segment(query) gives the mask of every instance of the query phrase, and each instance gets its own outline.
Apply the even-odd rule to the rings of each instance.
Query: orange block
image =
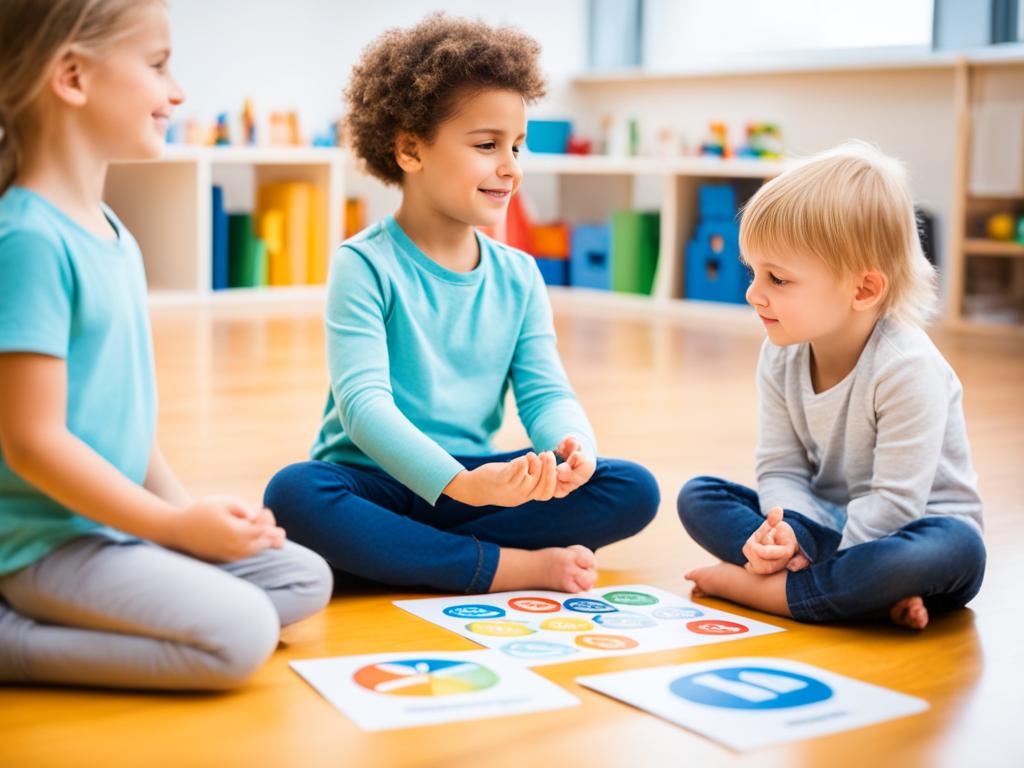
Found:
[[[268,246],[269,276],[269,285],[305,285],[309,279],[311,215],[311,184],[287,181],[266,183],[260,186],[258,193],[258,217],[262,218],[264,212],[276,209],[283,214],[282,248],[277,254]]]
[[[550,224],[546,225],[533,225],[532,230],[532,253],[536,256],[564,259],[568,258],[570,253],[570,228],[563,224]]]

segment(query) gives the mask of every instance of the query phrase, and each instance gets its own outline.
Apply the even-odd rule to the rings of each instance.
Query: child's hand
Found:
[[[182,509],[171,519],[165,543],[174,548],[211,562],[230,562],[250,557],[269,547],[282,548],[285,538],[285,531],[277,526],[271,510],[254,508],[240,500],[225,496],[214,496],[199,500]]]
[[[596,468],[596,463],[594,459],[589,457],[583,453],[581,444],[577,438],[570,436],[563,439],[554,451],[565,460],[557,466],[557,486],[554,494],[554,498],[563,498],[587,482],[592,476]]]
[[[555,455],[548,451],[538,455],[531,452],[507,462],[493,462],[482,465],[473,470],[464,470],[457,475],[444,490],[445,494],[457,501],[473,506],[492,506],[513,507],[532,500],[548,500],[555,494],[557,482]]]
[[[751,573],[766,575],[786,569],[793,571],[808,567],[809,561],[800,551],[795,533],[790,525],[783,520],[783,511],[781,507],[772,507],[764,522],[749,538],[742,550],[748,561],[744,567]]]

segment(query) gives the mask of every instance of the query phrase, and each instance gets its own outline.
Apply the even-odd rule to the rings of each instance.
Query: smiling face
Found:
[[[434,139],[429,142],[417,141],[413,152],[414,158],[398,158],[405,173],[404,188],[415,185],[419,194],[435,211],[452,220],[471,226],[494,226],[504,221],[509,201],[521,183],[522,175],[518,161],[519,150],[525,139],[525,106],[522,96],[515,91],[490,89],[467,95],[460,100],[453,116],[439,125]]]
[[[743,260],[752,271],[752,279],[746,293],[747,302],[757,311],[772,342],[780,346],[804,342],[826,341],[840,335],[853,318],[858,294],[858,278],[852,275],[836,275],[821,259],[814,256],[779,249],[781,253],[761,254],[756,252],[744,254]]]
[[[184,95],[168,69],[171,50],[170,28],[166,9],[162,3],[150,3],[136,10],[137,16],[128,33],[108,49],[94,55],[81,54],[81,84],[85,97],[80,112],[81,118],[98,149],[110,159],[144,159],[158,156],[163,148],[169,119],[174,107],[183,101]]]

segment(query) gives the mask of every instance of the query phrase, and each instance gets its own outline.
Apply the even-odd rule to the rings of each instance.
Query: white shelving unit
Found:
[[[274,287],[212,291],[211,187],[223,176],[251,178],[250,196],[261,183],[279,180],[297,180],[313,183],[323,191],[330,248],[341,241],[344,200],[344,152],[334,148],[192,147],[171,145],[158,160],[114,164],[109,170],[104,197],[137,239],[143,252],[152,303],[178,303],[291,299],[324,293],[321,286]]]
[[[309,181],[323,188],[328,222],[328,242],[331,248],[342,241],[342,221],[345,193],[345,152],[331,148],[216,148],[171,146],[159,160],[116,164],[109,171],[105,198],[138,239],[143,250],[152,303],[237,302],[299,299],[324,295],[321,286],[274,287],[212,291],[210,187],[221,177],[237,177],[239,169],[251,174],[252,189],[266,181],[289,179]],[[639,177],[656,178],[660,186],[660,254],[652,298],[660,301],[682,298],[683,245],[695,226],[698,184],[715,180],[768,179],[784,171],[787,162],[689,157],[628,157],[553,155],[523,155],[522,164],[527,177],[547,174],[557,177],[562,215],[569,221],[604,220],[615,208],[632,207],[634,182]],[[606,177],[601,183],[595,183],[595,177]]]

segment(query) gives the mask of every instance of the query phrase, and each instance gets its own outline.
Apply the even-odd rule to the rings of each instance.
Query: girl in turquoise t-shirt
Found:
[[[133,0],[5,0],[0,6],[0,455],[0,681],[179,689],[215,689],[236,686],[257,669],[276,646],[280,628],[322,609],[330,594],[331,574],[323,559],[286,539],[271,513],[227,496],[193,500],[169,468],[155,440],[156,400],[141,254],[132,236],[100,200],[110,160],[155,158],[161,151],[169,115],[184,96],[167,68],[171,45],[165,3]]]

